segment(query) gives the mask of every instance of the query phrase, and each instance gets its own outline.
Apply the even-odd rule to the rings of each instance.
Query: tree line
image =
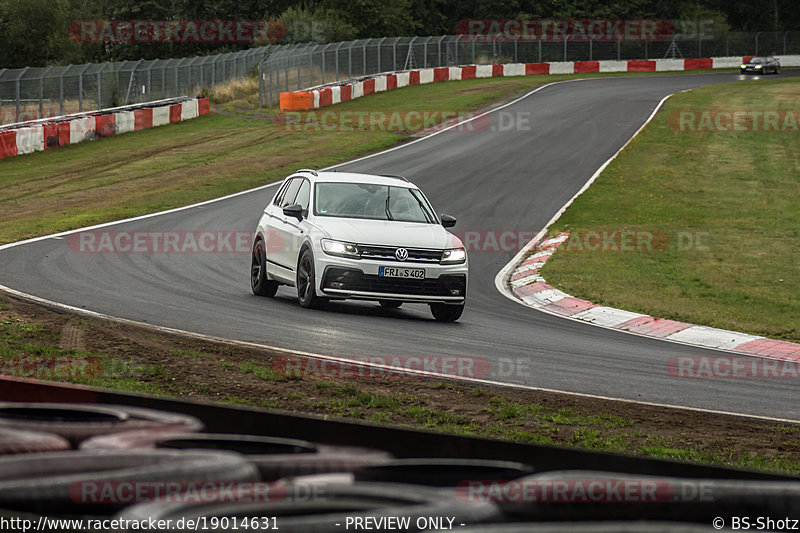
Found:
[[[279,21],[285,30],[280,35],[280,42],[329,42],[376,37],[454,34],[459,22],[465,19],[506,18],[529,19],[584,19],[593,18],[630,19],[713,20],[718,31],[773,31],[800,30],[800,2],[795,0],[519,0],[325,0],[300,2],[287,0],[0,0],[0,69],[110,61],[184,57],[239,50],[252,45],[240,42],[107,42],[87,41],[70,34],[77,21],[119,21],[142,20],[178,21],[208,20]]]

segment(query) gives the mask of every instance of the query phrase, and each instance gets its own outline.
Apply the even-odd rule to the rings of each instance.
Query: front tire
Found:
[[[453,322],[459,319],[463,312],[464,308],[464,304],[453,305],[440,303],[433,303],[429,306],[434,319],[441,322]]]
[[[251,259],[251,289],[253,293],[259,296],[272,297],[277,293],[279,283],[273,280],[269,280],[266,271],[266,257],[264,241],[259,238],[254,244]]]
[[[296,282],[298,296],[298,300],[301,306],[305,308],[312,308],[317,309],[322,308],[328,303],[328,299],[316,296],[315,289],[315,265],[312,252],[308,248],[304,248],[299,258],[298,263]]]

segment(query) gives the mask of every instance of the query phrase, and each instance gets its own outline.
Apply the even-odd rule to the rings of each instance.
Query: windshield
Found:
[[[437,223],[431,207],[419,190],[403,187],[357,183],[317,183],[315,191],[314,215],[325,216],[426,223]]]

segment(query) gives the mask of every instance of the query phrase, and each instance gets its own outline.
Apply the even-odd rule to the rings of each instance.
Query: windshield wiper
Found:
[[[385,206],[385,213],[387,216],[388,220],[394,220],[389,207],[390,203],[390,189],[392,188],[387,186],[387,196]]]

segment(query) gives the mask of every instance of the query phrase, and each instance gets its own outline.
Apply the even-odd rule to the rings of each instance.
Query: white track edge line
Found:
[[[22,300],[71,313],[142,328],[162,333],[244,348],[274,351],[289,355],[383,370],[403,374],[413,374],[422,377],[521,390],[573,396],[583,398],[626,403],[626,404],[727,416],[765,421],[798,424],[800,420],[731,412],[687,406],[665,404],[585,393],[565,391],[521,384],[502,382],[487,379],[444,374],[356,360],[340,357],[271,346],[252,342],[224,338],[117,317],[52,301],[31,295],[0,285],[0,291]]]

